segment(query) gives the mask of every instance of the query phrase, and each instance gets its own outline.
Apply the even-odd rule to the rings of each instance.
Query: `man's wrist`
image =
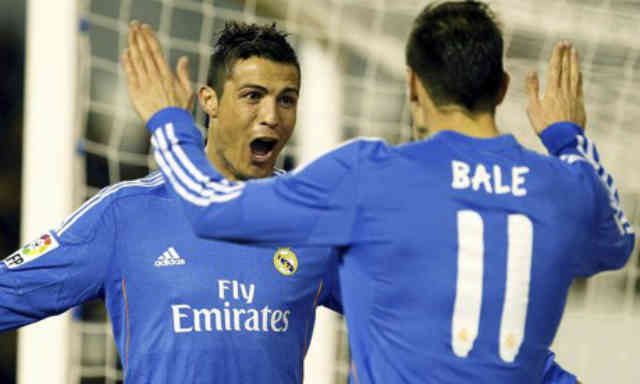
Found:
[[[540,137],[544,145],[551,154],[558,155],[562,149],[571,144],[576,137],[576,136],[584,134],[582,128],[573,122],[565,121],[563,122],[558,122],[551,124],[540,133]]]
[[[176,107],[167,107],[155,112],[147,122],[146,126],[150,133],[154,133],[157,129],[163,126],[169,122],[178,123],[182,122],[190,124],[194,120],[190,112],[182,108]]]

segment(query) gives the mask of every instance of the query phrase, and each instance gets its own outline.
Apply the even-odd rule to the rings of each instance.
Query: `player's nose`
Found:
[[[259,119],[260,119],[260,124],[267,126],[273,129],[277,128],[279,124],[279,116],[277,108],[277,103],[275,98],[269,97],[265,97],[262,103],[261,103]]]

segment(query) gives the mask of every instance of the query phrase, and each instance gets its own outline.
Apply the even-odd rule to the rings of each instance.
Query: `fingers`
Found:
[[[560,80],[562,69],[562,58],[564,50],[564,41],[561,41],[555,44],[552,55],[550,61],[548,74],[547,79],[547,90],[554,90],[560,87]]]
[[[577,77],[578,75],[577,89],[576,94],[578,99],[582,101],[584,99],[583,84],[583,75],[581,71],[579,71]]]
[[[149,25],[143,24],[140,29],[142,37],[146,44],[149,49],[149,55],[155,65],[153,66],[158,69],[160,74],[166,79],[170,78],[172,74],[164,55],[162,48],[155,34]]]
[[[193,92],[191,85],[190,79],[189,68],[189,61],[186,56],[182,56],[178,61],[176,70],[178,78],[182,87],[186,90],[188,94],[192,94]]]
[[[570,56],[572,70],[571,75],[571,94],[579,98],[582,93],[582,77],[577,50],[572,46]]]
[[[130,34],[132,31],[133,45],[137,51],[139,57],[139,61],[143,67],[146,75],[152,78],[156,78],[159,76],[160,72],[155,62],[151,48],[148,42],[143,29],[138,22],[133,21],[130,26]],[[132,49],[133,54],[134,49]]]
[[[569,94],[571,90],[572,66],[571,57],[571,53],[570,53],[572,49],[570,43],[565,41],[565,43],[562,55],[561,88],[565,94]]]
[[[127,78],[127,82],[128,86],[138,87],[138,79],[132,61],[129,50],[127,48],[122,54],[120,59],[122,67],[125,73]]]
[[[121,57],[123,69],[127,77],[127,83],[131,99],[138,113],[145,121],[157,111],[170,106],[177,106],[181,108],[189,109],[192,103],[193,94],[189,80],[188,62],[185,58],[181,58],[177,67],[178,77],[174,75],[165,58],[160,44],[151,28],[147,25],[142,25],[136,21],[132,21],[129,26],[128,41],[128,47]]]
[[[130,24],[128,34],[128,56],[130,60],[132,67],[136,74],[138,79],[141,79],[147,76],[147,71],[143,62],[141,53],[137,43],[137,36],[139,24],[137,21],[132,21]]]
[[[539,80],[536,72],[531,72],[527,75],[526,82],[526,87],[528,99],[528,103],[531,108],[539,104]]]
[[[535,132],[538,134],[544,129],[545,125],[543,110],[539,95],[539,80],[536,72],[532,71],[527,75],[525,87],[526,89],[528,100],[527,115],[531,125]]]

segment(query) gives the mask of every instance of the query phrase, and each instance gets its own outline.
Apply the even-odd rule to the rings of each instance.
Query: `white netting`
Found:
[[[90,97],[85,101],[88,112],[85,139],[79,146],[86,159],[86,183],[77,186],[85,199],[105,185],[145,175],[151,165],[147,133],[129,106],[117,58],[126,45],[127,21],[136,18],[151,24],[157,30],[172,64],[181,55],[189,55],[196,85],[205,81],[212,36],[229,19],[263,23],[277,21],[279,26],[292,34],[291,39],[297,49],[314,40],[341,69],[341,116],[338,121],[344,140],[357,135],[383,136],[394,142],[407,141],[410,133],[404,93],[404,43],[413,18],[426,1],[408,0],[134,0],[78,0],[87,10],[90,45]],[[604,163],[616,178],[629,216],[634,224],[640,219],[640,172],[633,166],[640,163],[640,155],[631,149],[631,143],[640,143],[640,131],[633,130],[633,123],[640,118],[640,42],[635,38],[640,24],[640,1],[605,0],[539,1],[498,0],[490,2],[501,16],[506,36],[506,65],[512,79],[507,99],[498,114],[499,125],[505,131],[512,132],[524,143],[538,150],[542,148],[529,128],[524,109],[524,75],[528,69],[544,69],[553,43],[565,37],[575,42],[583,59],[590,136],[598,143]],[[640,322],[640,285],[638,259],[636,255],[623,271],[604,274],[592,280],[577,282],[572,290],[565,319],[555,346],[560,361],[588,382],[634,383],[640,381],[640,369],[635,368],[632,358],[635,347],[640,341],[640,332],[633,332],[633,324]],[[84,383],[113,383],[122,380],[110,331],[99,305],[87,307],[75,327],[77,352],[73,375]],[[348,350],[344,341],[327,357],[339,360],[335,382],[344,382],[348,369]],[[306,130],[323,129],[327,122],[323,126],[299,125],[297,135]],[[293,143],[288,152],[291,165],[299,154]],[[302,103],[314,91],[302,89]]]

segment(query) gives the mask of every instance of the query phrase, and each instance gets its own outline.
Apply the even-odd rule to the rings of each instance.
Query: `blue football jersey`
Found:
[[[378,141],[358,140],[350,142],[286,177],[234,183],[223,179],[204,157],[202,141],[189,114],[174,107],[158,112],[149,122],[156,158],[198,236],[267,244],[286,241],[292,244],[332,246],[341,252],[340,280],[353,357],[353,381],[364,383],[540,383],[544,379],[546,359],[563,312],[572,278],[624,266],[635,243],[631,226],[623,214],[612,178],[601,166],[593,143],[572,123],[559,123],[546,129],[541,138],[553,156],[544,156],[522,147],[511,134],[492,138],[473,138],[450,131],[441,132],[428,139],[396,147]]]
[[[156,173],[144,179],[119,183],[105,189],[89,200],[57,229],[48,232],[0,262],[0,330],[7,330],[62,312],[92,298],[103,298],[112,324],[126,383],[290,383],[302,383],[304,358],[314,325],[315,307],[320,304],[341,312],[336,265],[337,257],[330,248],[302,248],[285,243],[269,248],[207,240],[196,237],[185,217],[179,202],[171,198],[160,174]]]

